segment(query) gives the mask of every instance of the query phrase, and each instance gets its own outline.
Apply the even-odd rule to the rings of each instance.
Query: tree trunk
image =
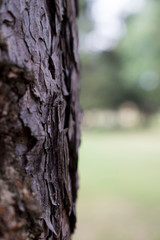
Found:
[[[78,180],[77,173],[77,154],[80,141],[80,133],[79,129],[80,119],[80,109],[78,100],[79,90],[79,65],[76,17],[78,11],[77,0],[0,0],[0,7],[0,167],[0,239],[6,240],[41,239],[70,239],[75,227],[76,219],[75,207],[77,195]]]

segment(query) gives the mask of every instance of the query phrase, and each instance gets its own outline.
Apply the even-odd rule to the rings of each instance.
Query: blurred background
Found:
[[[82,68],[81,79],[81,93],[80,100],[83,111],[82,132],[82,139],[79,164],[80,186],[77,205],[78,217],[77,228],[72,240],[160,240],[160,116],[160,29],[160,0],[80,0],[79,30],[80,42],[80,55]]]

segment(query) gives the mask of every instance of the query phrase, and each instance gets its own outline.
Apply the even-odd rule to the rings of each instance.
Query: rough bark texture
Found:
[[[70,239],[75,227],[76,219],[75,205],[77,196],[77,154],[80,141],[79,125],[80,121],[80,111],[78,99],[79,91],[79,67],[77,31],[76,23],[77,7],[77,0],[0,0],[0,7],[0,239],[6,240],[41,239]]]

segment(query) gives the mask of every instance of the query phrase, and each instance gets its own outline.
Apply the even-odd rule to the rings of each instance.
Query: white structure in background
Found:
[[[140,12],[143,8],[145,4],[145,0],[111,0],[113,1],[105,0],[88,0],[91,7],[90,13],[92,18],[95,23],[95,29],[86,35],[84,39],[83,46],[83,50],[86,51],[100,51],[112,49],[115,47],[118,41],[124,34],[126,30],[124,19],[126,17],[131,14],[134,14]]]
[[[143,115],[139,110],[135,103],[131,102],[126,102],[121,105],[117,111],[115,110],[108,110],[110,109],[104,110],[96,109],[92,110],[88,110],[84,112],[82,124],[82,128],[96,128],[113,129],[119,127],[126,128],[130,128],[138,126],[142,120],[143,119]]]

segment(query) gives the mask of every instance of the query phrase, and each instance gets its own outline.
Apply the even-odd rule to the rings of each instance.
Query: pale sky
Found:
[[[126,30],[126,28],[125,24],[123,20],[124,16],[131,14],[140,12],[143,8],[145,4],[145,0],[88,0],[91,6],[90,11],[91,16],[95,23],[95,28],[92,32],[88,33],[84,40],[84,48],[89,51],[99,51],[107,49],[112,49],[116,45],[118,41],[124,34]]]

